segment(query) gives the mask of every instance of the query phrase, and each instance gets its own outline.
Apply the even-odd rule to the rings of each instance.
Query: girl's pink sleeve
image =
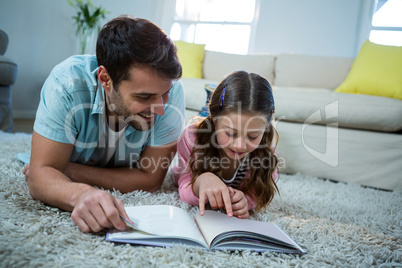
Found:
[[[254,210],[256,207],[256,200],[254,195],[245,194],[246,200],[247,198],[248,206],[248,210]]]
[[[255,194],[249,193],[251,194],[244,194],[247,200],[248,204],[248,210],[254,210],[256,207],[256,199],[254,195]],[[240,186],[248,180],[250,176],[250,171],[248,171],[241,185]]]
[[[278,169],[276,168],[273,173],[272,175],[272,179],[276,182],[277,182],[278,176]]]
[[[278,168],[275,168],[275,169],[272,175],[272,179],[276,182],[277,182],[278,176]],[[275,157],[276,155],[277,157],[276,148],[272,146],[271,148],[275,155]]]
[[[172,167],[171,172],[174,180],[177,185],[181,200],[195,206],[199,204],[199,198],[194,194],[191,183],[192,178],[188,167],[188,163],[190,156],[192,150],[193,150],[196,138],[195,137],[195,127],[190,126],[184,130],[182,135],[179,141],[177,146],[178,160],[178,164]]]

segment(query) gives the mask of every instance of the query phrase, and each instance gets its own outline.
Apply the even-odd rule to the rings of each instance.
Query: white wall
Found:
[[[261,0],[259,20],[256,31],[256,36],[251,51],[255,53],[279,53],[292,52],[305,54],[349,57],[355,56],[363,40],[368,37],[367,24],[370,8],[369,2],[374,0]],[[8,49],[5,55],[15,61],[19,67],[16,85],[12,86],[12,99],[14,117],[34,117],[39,100],[39,95],[42,85],[52,68],[67,57],[77,53],[77,45],[75,39],[75,26],[71,18],[75,13],[74,9],[68,5],[67,0],[0,0],[0,28],[8,33],[10,41]],[[174,0],[91,0],[95,5],[104,7],[111,12],[101,24],[121,14],[128,14],[133,17],[141,17],[151,20],[165,30],[169,31],[169,17],[173,10],[168,6],[173,4]]]
[[[18,64],[17,82],[12,86],[12,94],[13,116],[17,118],[33,118],[39,102],[39,96],[41,88],[49,73],[55,65],[79,51],[75,37],[75,26],[71,17],[75,14],[75,10],[68,4],[67,0],[0,0],[0,28],[9,35],[9,45],[5,55]],[[133,17],[142,17],[158,23],[161,11],[157,8],[160,0],[115,0],[111,1],[105,0],[92,0],[93,5],[105,7],[109,12],[102,24],[115,17],[122,14],[128,14]]]
[[[291,0],[261,0],[260,7],[260,15],[256,32],[256,37],[252,51],[256,53],[289,53],[289,52],[313,55],[319,55],[349,57],[355,56],[356,47],[361,45],[357,37],[359,36],[362,7],[362,1],[368,0],[305,0],[301,1]]]

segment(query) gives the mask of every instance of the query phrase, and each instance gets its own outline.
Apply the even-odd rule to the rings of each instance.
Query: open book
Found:
[[[173,206],[163,205],[154,205],[152,206],[145,206],[125,207],[126,211],[131,220],[135,223],[134,228],[128,228],[124,232],[116,230],[108,232],[106,236],[106,241],[156,246],[170,247],[174,244],[181,244],[202,247],[206,249],[233,250],[249,250],[261,252],[271,251],[302,254],[307,253],[278,227],[274,223],[235,218],[219,212],[209,210],[205,211],[205,215],[196,214],[194,218],[184,210]]]

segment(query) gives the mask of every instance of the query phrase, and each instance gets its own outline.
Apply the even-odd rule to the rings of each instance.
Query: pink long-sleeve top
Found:
[[[190,155],[196,144],[196,126],[193,124],[185,128],[177,146],[178,159],[179,159],[178,163],[171,168],[171,173],[174,181],[178,186],[178,190],[182,201],[183,201],[195,206],[199,205],[199,198],[194,194],[193,189],[191,183],[191,172],[188,167]],[[248,202],[248,209],[251,210],[256,208],[256,198],[252,195],[244,194]],[[241,185],[247,181],[250,177],[250,170],[245,175],[239,185]],[[277,178],[277,169],[273,174],[273,179],[276,180]]]

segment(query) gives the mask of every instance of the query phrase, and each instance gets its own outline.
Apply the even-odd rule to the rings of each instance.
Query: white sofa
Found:
[[[280,159],[280,171],[286,173],[301,173],[337,181],[352,182],[367,186],[389,190],[402,189],[402,100],[375,96],[340,93],[333,91],[345,79],[353,62],[354,58],[323,57],[291,54],[269,55],[239,55],[205,51],[202,79],[182,78],[186,96],[186,119],[191,121],[192,116],[197,115],[206,100],[205,84],[217,84],[230,72],[241,69],[260,74],[270,82],[273,88],[276,110],[276,128],[279,134],[277,152]]]

